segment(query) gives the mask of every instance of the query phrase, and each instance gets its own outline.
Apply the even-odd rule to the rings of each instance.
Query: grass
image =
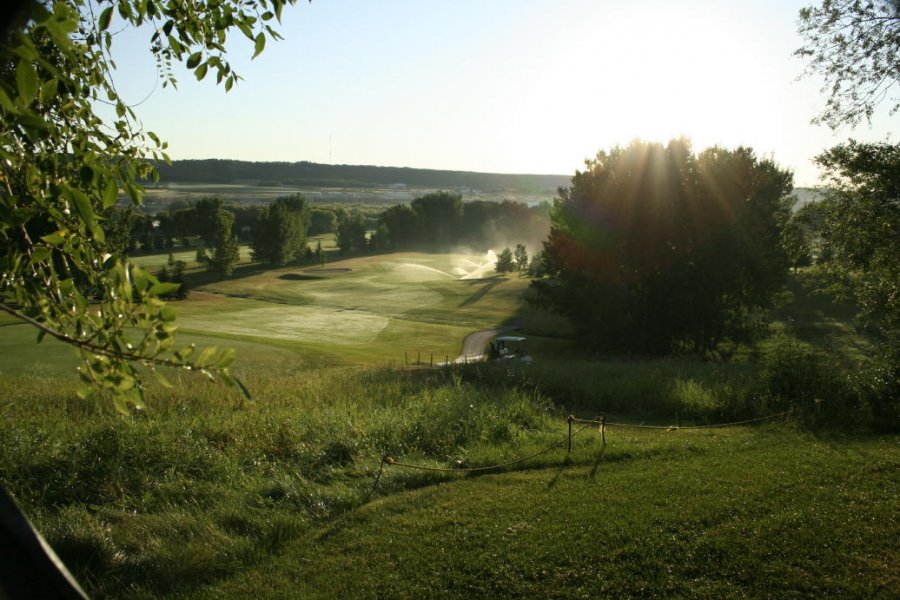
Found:
[[[612,431],[606,453],[599,451],[594,438],[581,441],[570,464],[462,480],[386,497],[299,536],[270,560],[204,590],[200,597],[247,596],[324,598],[437,597],[531,597],[554,598],[658,596],[687,597],[895,597],[900,590],[900,575],[894,567],[900,557],[895,541],[900,535],[895,509],[899,451],[894,439],[824,440],[778,428],[708,432],[650,433]]]
[[[678,596],[721,597],[898,597],[898,494],[900,450],[896,437],[808,426],[834,415],[846,427],[849,368],[859,364],[866,345],[837,308],[796,291],[769,340],[726,364],[681,357],[661,360],[587,359],[568,343],[560,320],[526,307],[524,278],[458,279],[472,256],[402,253],[329,262],[325,271],[294,267],[208,284],[180,303],[181,341],[237,347],[236,372],[255,394],[252,404],[186,373],[173,373],[173,389],[150,384],[147,411],[122,419],[108,403],[78,400],[71,352],[48,339],[37,347],[32,330],[0,316],[0,478],[91,594],[98,597],[517,597]],[[371,501],[369,494],[384,453],[405,463],[433,467],[494,465],[535,453],[565,439],[565,415],[606,415],[618,422],[685,425],[714,423],[767,414],[790,406],[801,408],[788,420],[753,428],[662,431],[609,427],[607,448],[600,448],[594,426],[578,435],[571,456],[562,445],[522,464],[477,476],[388,466]],[[407,349],[454,353],[466,332],[521,321],[538,359],[530,367],[496,364],[425,370],[384,367]]]

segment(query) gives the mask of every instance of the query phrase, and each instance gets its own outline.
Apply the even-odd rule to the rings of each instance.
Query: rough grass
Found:
[[[0,478],[94,596],[413,597],[523,597],[672,596],[735,597],[898,597],[898,481],[900,450],[896,437],[848,436],[867,407],[855,397],[847,365],[859,365],[859,353],[841,354],[841,347],[865,348],[840,317],[798,295],[798,311],[784,314],[772,338],[727,365],[685,358],[651,361],[586,359],[559,337],[532,338],[538,359],[529,369],[500,363],[436,371],[334,365],[402,355],[403,347],[460,342],[465,332],[526,317],[526,331],[560,335],[553,319],[523,306],[524,279],[461,280],[429,270],[452,270],[454,256],[405,254],[349,260],[316,278],[280,278],[292,268],[213,285],[180,306],[184,341],[237,346],[240,359],[235,369],[257,398],[251,405],[189,374],[173,374],[174,388],[150,387],[147,412],[121,418],[107,404],[77,400],[72,354],[48,340],[38,347],[29,328],[0,321]],[[755,428],[659,431],[610,427],[605,451],[593,426],[579,434],[570,457],[562,446],[520,465],[478,476],[388,467],[371,502],[366,501],[384,453],[407,463],[434,467],[495,465],[537,452],[564,439],[566,414],[590,417],[603,413],[622,422],[689,426],[757,416],[792,406],[802,408],[787,422]],[[322,341],[298,327],[297,340],[275,334],[310,306],[333,312],[352,301],[360,312],[389,320],[373,339],[347,341],[339,325]],[[799,428],[827,420],[844,430]],[[393,306],[380,286],[397,289]],[[422,268],[393,266],[419,260]],[[253,313],[272,306],[283,312]]]

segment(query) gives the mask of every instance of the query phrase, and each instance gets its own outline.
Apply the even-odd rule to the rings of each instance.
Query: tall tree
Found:
[[[5,24],[0,41],[0,249],[0,309],[81,351],[81,377],[92,385],[83,394],[103,389],[112,393],[120,410],[141,402],[142,390],[136,364],[186,366],[219,374],[224,381],[233,382],[225,369],[232,353],[191,355],[191,351],[174,349],[174,312],[157,298],[173,289],[130,262],[111,255],[105,239],[103,212],[117,202],[120,190],[136,205],[142,202],[141,180],[157,178],[152,162],[165,159],[166,144],[140,126],[134,111],[120,96],[113,80],[114,66],[111,53],[117,29],[132,27],[147,32],[149,51],[156,57],[164,87],[175,84],[175,66],[181,62],[200,80],[211,72],[228,91],[239,78],[228,62],[225,51],[229,31],[236,29],[253,41],[256,55],[264,49],[267,40],[279,37],[270,20],[280,18],[283,6],[297,0],[239,0],[150,2],[142,0],[27,0],[19,20]],[[109,116],[97,109],[102,103],[112,107]]]
[[[529,263],[527,250],[523,244],[517,244],[514,252],[514,256],[516,267],[520,274],[520,275],[527,272]]]
[[[900,78],[900,61],[897,56],[900,45],[900,3],[896,0],[822,0],[821,4],[803,8],[799,17],[799,31],[804,40],[804,45],[796,51],[795,55],[808,59],[807,73],[821,75],[824,79],[823,93],[828,97],[825,108],[814,121],[827,124],[834,129],[845,123],[856,126],[863,118],[870,120],[877,106],[883,101],[888,101],[890,114],[895,114],[900,106],[900,97],[895,88]]]
[[[424,239],[428,245],[435,247],[443,247],[455,243],[458,235],[463,210],[462,195],[442,191],[430,193],[414,199],[411,203],[411,208],[420,217],[424,235]]]
[[[336,243],[342,254],[361,252],[368,251],[367,231],[365,219],[361,213],[355,213],[350,216],[342,218],[338,225],[336,236]]]
[[[724,336],[741,334],[750,316],[765,308],[786,277],[788,263],[781,244],[781,230],[790,208],[785,198],[791,190],[791,175],[769,161],[757,159],[752,150],[711,148],[696,156],[686,140],[673,140],[666,145],[637,142],[598,153],[583,172],[576,172],[569,189],[561,189],[552,214],[553,227],[544,249],[544,263],[552,279],[533,282],[539,302],[570,318],[586,347],[607,352],[632,352],[663,354],[679,348],[703,351],[713,348]]]
[[[216,227],[209,253],[206,248],[202,248],[197,252],[198,261],[206,266],[208,270],[220,278],[225,278],[231,275],[239,259],[239,241],[233,231],[234,215],[226,210],[219,210],[215,216]]]
[[[509,248],[504,248],[497,256],[495,264],[495,271],[500,274],[510,273],[514,271],[516,265],[513,253]]]
[[[863,144],[852,142],[837,146],[817,157],[817,162],[825,171],[829,179],[831,191],[825,202],[826,210],[822,231],[822,266],[835,289],[854,299],[867,326],[882,338],[900,346],[900,234],[900,144]]]
[[[306,246],[306,234],[309,220],[306,200],[301,194],[276,199],[271,205],[259,213],[253,235],[252,250],[254,259],[272,266],[283,266],[301,255]]]

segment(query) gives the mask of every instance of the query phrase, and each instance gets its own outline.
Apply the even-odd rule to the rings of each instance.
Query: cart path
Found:
[[[521,328],[523,323],[519,322],[514,325],[475,332],[467,336],[464,341],[461,355],[455,359],[455,363],[481,360],[485,347],[490,339],[502,333]]]

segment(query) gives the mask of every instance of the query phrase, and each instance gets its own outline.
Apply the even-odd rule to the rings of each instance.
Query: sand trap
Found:
[[[348,267],[340,268],[328,268],[314,267],[306,270],[309,271],[314,271],[318,273],[338,273],[349,272],[353,269]]]
[[[292,281],[320,280],[324,278],[316,275],[310,275],[295,273],[287,273],[279,276],[278,275],[278,279]]]

